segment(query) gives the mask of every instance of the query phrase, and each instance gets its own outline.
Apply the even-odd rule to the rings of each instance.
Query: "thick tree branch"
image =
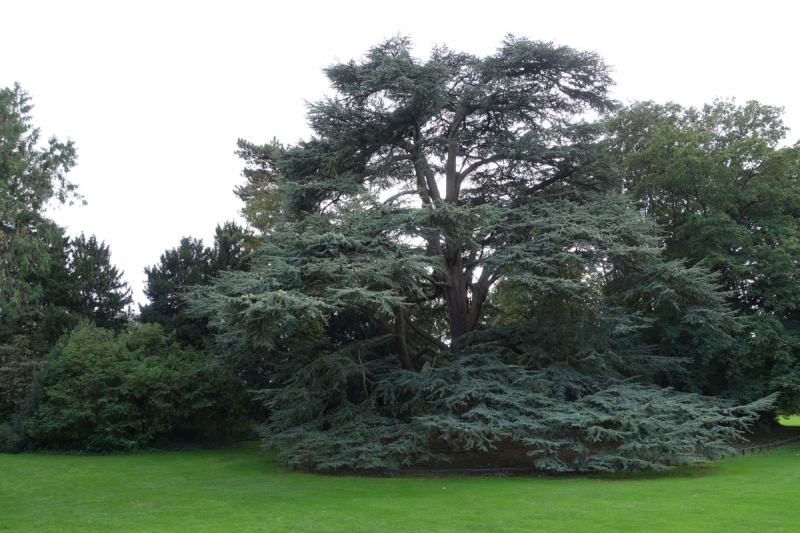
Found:
[[[445,202],[453,204],[457,204],[459,199],[460,187],[463,177],[457,172],[456,167],[458,152],[458,136],[462,118],[458,113],[449,127],[448,136],[448,147],[445,167],[446,187],[446,195]]]
[[[466,169],[459,173],[459,175],[462,180],[474,171],[481,167],[494,162],[504,159],[504,155],[499,154],[488,158],[481,159],[469,165]]]
[[[434,173],[425,157],[422,155],[418,161],[421,167],[421,169],[425,177],[428,189],[434,202],[441,202],[442,200],[435,177]]]
[[[470,304],[469,315],[469,331],[475,331],[482,316],[482,308],[489,294],[489,290],[496,279],[493,272],[488,269],[484,269],[481,274],[477,283],[472,288],[472,300]]]
[[[575,170],[574,168],[565,168],[558,171],[550,178],[543,180],[526,191],[528,194],[532,194],[549,186],[559,181],[566,179],[570,177],[574,174]]]
[[[407,345],[404,312],[403,308],[398,308],[395,312],[395,326],[394,330],[395,338],[395,343],[399,359],[403,368],[406,370],[413,371],[415,370],[409,354],[409,350]]]

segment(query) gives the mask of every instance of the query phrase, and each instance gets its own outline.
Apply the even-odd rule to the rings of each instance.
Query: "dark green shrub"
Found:
[[[31,448],[103,452],[141,449],[155,443],[211,441],[215,442],[230,441],[249,435],[251,426],[247,416],[246,393],[239,380],[223,367],[208,367],[210,358],[206,353],[182,347],[157,324],[132,324],[120,334],[85,323],[74,330],[50,365],[43,402],[26,426]]]

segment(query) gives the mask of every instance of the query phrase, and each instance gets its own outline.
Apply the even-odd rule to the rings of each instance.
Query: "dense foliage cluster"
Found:
[[[800,286],[797,267],[800,262],[800,146],[778,147],[786,133],[780,109],[753,102],[740,106],[730,101],[718,101],[699,109],[642,102],[618,113],[607,122],[614,139],[614,151],[624,172],[625,184],[642,209],[668,231],[665,241],[665,257],[703,265],[718,275],[717,280],[727,292],[726,300],[739,315],[739,331],[724,338],[705,328],[666,327],[655,331],[650,339],[664,356],[688,358],[693,363],[663,377],[666,382],[683,389],[748,402],[780,391],[779,406],[784,413],[800,412]]]
[[[37,290],[36,298],[17,308],[15,315],[0,317],[0,420],[8,418],[19,408],[30,390],[34,375],[49,352],[61,336],[68,333],[82,320],[90,320],[102,327],[122,329],[128,321],[126,310],[131,301],[130,290],[122,279],[122,273],[111,263],[109,248],[103,243],[98,243],[94,236],[87,238],[83,235],[72,239],[63,237],[61,228],[57,228],[57,239],[48,244],[48,265],[44,273],[27,275],[23,279]]]
[[[161,441],[204,441],[223,442],[250,435],[250,423],[247,417],[245,393],[237,379],[223,368],[206,368],[210,359],[204,352],[182,347],[164,334],[160,326],[134,323],[118,334],[89,324],[80,325],[68,338],[56,346],[39,378],[42,389],[41,405],[27,424],[27,435],[32,446],[39,449],[78,450],[101,452],[140,449]]]
[[[247,239],[251,237],[249,232],[232,222],[227,222],[222,226],[216,227],[213,247],[205,247],[202,240],[189,237],[182,238],[178,247],[164,252],[158,264],[145,268],[146,284],[144,292],[149,301],[148,305],[140,306],[140,321],[144,323],[157,323],[162,325],[167,333],[174,333],[179,342],[200,349],[208,349],[213,343],[213,336],[204,317],[191,316],[185,299],[188,292],[195,287],[207,285],[223,270],[246,270]]]
[[[22,406],[5,427],[0,426],[0,447],[10,451],[25,449],[64,450],[96,452],[128,451],[158,445],[180,445],[192,442],[221,443],[249,436],[252,431],[248,410],[249,400],[239,380],[225,368],[209,365],[209,356],[204,352],[182,347],[159,326],[132,323],[119,333],[84,322],[57,343],[37,372],[33,385]]]

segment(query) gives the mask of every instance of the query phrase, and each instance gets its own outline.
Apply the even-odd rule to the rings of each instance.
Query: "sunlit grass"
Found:
[[[0,455],[0,531],[29,532],[179,532],[332,531],[363,532],[425,531],[480,532],[510,531],[563,532],[794,532],[800,530],[800,446],[789,446],[768,452],[727,459],[702,468],[679,468],[664,474],[553,478],[402,478],[330,476],[288,471],[276,465],[273,455],[259,456],[256,445],[240,449],[99,456],[35,455]]]
[[[788,416],[779,416],[778,421],[781,425],[785,426],[794,427],[800,427],[800,415],[792,415]]]

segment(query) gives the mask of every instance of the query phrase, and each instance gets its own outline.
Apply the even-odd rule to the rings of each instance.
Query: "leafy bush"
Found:
[[[239,380],[223,367],[208,367],[210,358],[206,353],[182,347],[157,324],[132,324],[120,334],[86,323],[76,328],[65,342],[61,344],[49,367],[42,404],[26,425],[31,448],[104,452],[140,449],[157,443],[199,441],[229,441],[248,435],[252,428],[246,414],[246,393]]]

